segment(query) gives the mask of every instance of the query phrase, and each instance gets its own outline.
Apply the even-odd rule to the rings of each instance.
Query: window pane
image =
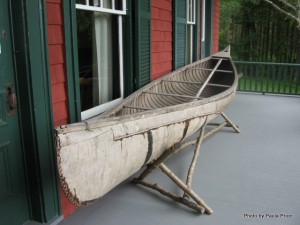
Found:
[[[117,16],[115,15],[105,13],[77,10],[77,21],[78,43],[78,51],[80,86],[81,102],[81,110],[84,111],[108,102],[118,98],[121,96],[120,91],[120,83],[118,39],[118,27]]]
[[[93,0],[95,1],[90,1],[90,5],[93,6],[95,6],[100,7],[101,5],[101,1],[99,0]]]
[[[190,55],[191,57],[191,46],[192,44],[191,39],[192,25],[188,25],[187,28],[187,35],[186,39],[187,37],[186,45],[187,43],[186,50],[186,51],[187,56],[186,54],[187,63],[186,61],[187,64],[192,63],[191,59]]]
[[[112,9],[112,1],[110,0],[103,0],[103,7],[105,8]]]
[[[123,10],[123,1],[121,0],[115,0],[115,6],[116,10]]]
[[[84,4],[85,5],[86,4],[86,0],[76,0],[76,3],[79,4]]]
[[[193,0],[189,0],[189,15],[188,13],[189,17],[189,21],[192,22],[192,17],[193,7],[193,3],[192,5]]]
[[[192,0],[191,14],[191,20],[194,24],[195,20],[193,19],[195,19],[194,15],[195,17],[194,12],[195,14],[195,0]]]
[[[100,0],[76,0],[76,4],[79,4],[91,6],[99,6],[99,4]]]

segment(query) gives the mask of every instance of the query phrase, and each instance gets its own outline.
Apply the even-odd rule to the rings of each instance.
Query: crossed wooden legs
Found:
[[[179,143],[166,150],[162,155],[151,163],[147,165],[146,169],[141,173],[139,177],[134,179],[134,182],[157,191],[166,196],[202,214],[205,213],[210,214],[214,211],[204,202],[204,200],[199,196],[191,189],[192,179],[196,163],[199,156],[202,141],[218,131],[225,126],[232,127],[238,134],[240,131],[237,126],[223,113],[219,114],[224,118],[224,122],[220,124],[208,124],[211,125],[218,126],[213,129],[205,134],[206,123],[204,124],[200,130],[200,135],[194,140],[184,143]],[[193,144],[196,144],[193,157],[187,175],[186,182],[184,182],[166,166],[164,162],[171,157],[188,146]],[[184,192],[183,196],[179,196],[166,190],[156,183],[154,184],[145,181],[145,178],[153,172],[152,171],[158,168],[165,174]],[[191,202],[190,198],[193,200]]]

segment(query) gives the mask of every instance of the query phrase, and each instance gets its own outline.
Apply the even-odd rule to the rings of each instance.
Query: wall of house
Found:
[[[213,24],[213,47],[213,53],[217,53],[219,50],[219,38],[220,20],[220,0],[214,0],[214,7]]]
[[[54,125],[56,126],[68,123],[68,111],[67,80],[65,50],[64,28],[63,23],[63,0],[46,0],[47,14],[48,40],[50,71],[51,80],[52,96],[52,103],[54,118]],[[65,217],[71,214],[76,208],[73,204],[69,202],[63,191],[61,189],[61,196],[62,212]]]
[[[65,61],[63,21],[62,4],[62,0],[46,0],[47,10],[48,37],[49,58],[52,90],[52,100],[54,116],[54,122],[56,126],[59,125],[68,123],[68,107],[67,100],[66,77]]]
[[[169,72],[172,71],[172,0],[152,0],[151,5],[152,3],[152,19],[151,17],[152,25],[152,41],[151,45],[152,49],[152,80],[156,79]]]

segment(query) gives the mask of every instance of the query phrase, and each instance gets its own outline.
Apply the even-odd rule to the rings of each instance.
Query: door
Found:
[[[14,59],[12,41],[12,34],[10,20],[10,13],[9,0],[1,0],[0,3],[0,224],[4,224],[17,225],[22,224],[29,219],[29,212],[25,177],[25,173],[21,143],[19,114],[17,102],[17,94],[16,75],[14,69]]]

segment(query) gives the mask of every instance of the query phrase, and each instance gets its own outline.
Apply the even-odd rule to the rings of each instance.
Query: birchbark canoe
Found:
[[[224,111],[235,95],[238,79],[236,69],[230,56],[230,51],[227,49],[216,54],[176,70],[148,84],[128,97],[118,106],[96,117],[82,122],[56,127],[57,152],[59,177],[64,191],[71,202],[78,206],[85,205],[94,200],[98,199],[120,183],[138,171],[145,165],[157,158],[167,149],[180,142],[198,130],[206,123]]]

